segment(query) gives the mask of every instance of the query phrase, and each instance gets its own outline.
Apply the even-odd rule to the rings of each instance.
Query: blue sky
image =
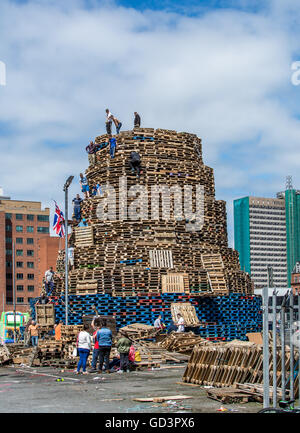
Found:
[[[295,187],[300,189],[300,109],[299,105],[300,87],[291,83],[291,63],[300,60],[300,10],[295,0],[203,0],[161,1],[39,0],[0,0],[0,60],[6,64],[7,85],[0,87],[0,152],[1,158],[0,185],[5,193],[16,199],[41,200],[44,206],[52,206],[52,197],[62,204],[63,198],[62,186],[69,173],[77,176],[70,190],[71,196],[78,191],[78,174],[87,167],[87,156],[84,149],[90,140],[104,132],[104,109],[108,106],[123,122],[125,130],[132,127],[132,113],[136,110],[142,113],[143,126],[193,132],[202,138],[204,162],[214,169],[217,199],[227,200],[229,239],[232,246],[232,200],[246,195],[271,196],[284,189],[286,175],[292,175]]]

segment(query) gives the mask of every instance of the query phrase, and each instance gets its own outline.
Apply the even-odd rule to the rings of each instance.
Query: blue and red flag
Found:
[[[63,237],[65,236],[64,229],[64,224],[65,222],[63,213],[58,206],[55,200],[55,211],[54,216],[53,229],[55,232],[59,237]]]

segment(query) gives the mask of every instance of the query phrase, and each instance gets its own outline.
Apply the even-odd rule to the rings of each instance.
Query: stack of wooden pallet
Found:
[[[10,361],[11,359],[11,355],[6,345],[5,344],[1,346],[0,347],[0,365],[4,364]]]
[[[197,345],[193,351],[183,376],[184,382],[208,386],[223,387],[232,385],[236,383],[244,383],[257,384],[262,383],[263,377],[263,368],[262,370],[263,359],[262,346],[254,343],[235,340],[229,343],[216,343],[205,346]],[[277,386],[281,387],[281,352],[278,348],[277,353]],[[290,353],[288,350],[285,357],[286,375],[288,379],[290,372],[289,373],[290,364]],[[269,368],[270,378],[270,383],[272,386],[273,368],[272,360]],[[298,393],[298,375],[295,381],[295,392]],[[294,352],[296,366],[299,357],[297,351]]]
[[[88,223],[88,227],[76,228],[73,233],[75,268],[70,271],[70,293],[88,293],[89,290],[121,296],[132,296],[164,292],[175,293],[194,293],[200,295],[216,295],[234,292],[252,293],[252,286],[249,276],[240,270],[237,253],[228,248],[225,201],[216,201],[213,170],[204,165],[202,158],[201,140],[194,134],[169,130],[146,128],[137,130],[125,131],[116,136],[117,144],[115,157],[111,158],[109,151],[109,138],[106,134],[95,138],[95,142],[101,149],[89,158],[89,166],[86,172],[90,188],[98,184],[102,185],[103,195],[91,197],[83,200],[81,212]],[[132,149],[141,154],[142,173],[139,179],[130,171],[129,158]],[[180,205],[191,190],[191,212],[204,212],[203,226]],[[111,208],[108,198],[113,196],[116,201]],[[108,185],[115,190],[104,190]],[[161,191],[166,191],[160,201]],[[63,289],[64,279],[59,288]],[[176,204],[172,199],[176,196]],[[169,203],[169,190],[171,199]]]
[[[61,362],[63,358],[63,343],[60,341],[52,340],[50,341],[39,341],[38,346],[38,352],[36,357],[39,360],[40,366],[63,366],[65,362]]]
[[[10,348],[12,359],[13,364],[17,365],[18,364],[24,364],[29,365],[32,356],[33,348],[31,347],[26,348],[25,349],[23,345],[20,347]],[[39,364],[37,363],[38,364],[33,364],[35,365]]]
[[[135,341],[139,340],[152,338],[159,334],[160,330],[152,326],[147,325],[139,323],[135,323],[121,328],[121,331],[126,332],[126,333],[130,339],[130,340]]]
[[[78,334],[83,328],[83,326],[81,325],[61,325],[61,341],[66,342],[76,341],[78,336]]]
[[[41,326],[53,326],[55,323],[55,317],[54,306],[51,302],[51,304],[36,304],[36,322]]]
[[[163,348],[171,352],[176,352],[188,354],[191,354],[195,346],[204,345],[208,345],[213,344],[199,336],[195,335],[193,332],[189,332],[181,333],[173,332],[168,335],[161,341],[158,344]]]

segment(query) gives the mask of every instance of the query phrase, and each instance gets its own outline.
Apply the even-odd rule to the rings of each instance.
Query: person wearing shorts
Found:
[[[87,198],[90,196],[89,191],[89,187],[87,179],[88,178],[81,173],[80,174],[80,183],[82,190],[86,199]]]

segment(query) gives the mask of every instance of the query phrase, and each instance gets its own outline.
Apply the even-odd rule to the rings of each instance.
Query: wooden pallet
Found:
[[[179,315],[180,313],[184,320],[185,326],[186,327],[195,327],[200,326],[200,323],[196,313],[195,307],[193,306],[189,303],[171,303],[171,309],[172,319],[174,323],[178,323],[178,313]]]

